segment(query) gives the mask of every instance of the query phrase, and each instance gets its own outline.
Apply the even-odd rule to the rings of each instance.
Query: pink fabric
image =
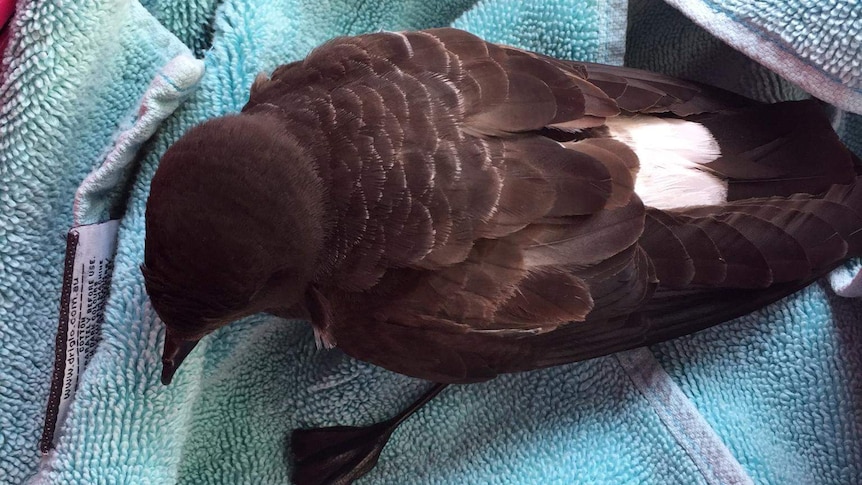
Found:
[[[10,29],[7,24],[11,19],[15,6],[15,0],[0,0],[0,57],[2,57],[8,43],[10,33]],[[2,71],[2,66],[0,66],[0,71]]]
[[[11,17],[14,10],[15,0],[0,0],[0,26],[4,26]]]

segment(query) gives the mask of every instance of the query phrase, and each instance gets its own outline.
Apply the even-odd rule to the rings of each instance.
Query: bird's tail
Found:
[[[707,128],[720,147],[720,157],[705,166],[728,181],[728,200],[791,195],[797,193],[820,194],[833,184],[848,184],[854,180],[854,158],[858,163],[858,158],[842,143],[833,129],[827,113],[817,100],[805,100],[753,106],[697,115],[686,118]]]
[[[602,324],[568,325],[546,335],[533,337],[539,366],[549,366],[606,355],[687,335],[750,313],[799,291],[827,274],[849,258],[862,256],[862,173],[849,184],[835,184],[819,195],[798,194],[788,197],[759,198],[734,201],[723,206],[700,208],[680,212],[664,220],[696,259],[699,255],[694,235],[703,235],[703,221],[710,220],[712,234],[722,236],[714,241],[719,250],[727,250],[721,259],[728,263],[728,274],[720,283],[695,282],[675,287],[660,284],[644,307],[634,314],[612,318]],[[749,266],[742,243],[766,262],[765,266]],[[760,281],[761,272],[768,272],[770,283],[760,287],[739,287],[742,282]],[[723,237],[718,224],[725,224],[727,231]],[[795,248],[803,251],[795,256],[790,253]]]

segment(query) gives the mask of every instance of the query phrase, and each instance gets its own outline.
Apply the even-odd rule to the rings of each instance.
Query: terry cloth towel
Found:
[[[51,379],[64,253],[64,236],[73,222],[73,196],[84,178],[104,160],[129,160],[202,74],[202,62],[136,2],[104,0],[83,2],[19,1],[11,27],[12,34],[0,68],[0,290],[0,483],[20,484],[36,472],[39,461],[38,443]],[[116,184],[98,198],[105,203],[115,199],[123,174],[117,174]],[[89,214],[101,214],[101,207],[90,207]]]
[[[862,46],[862,5],[852,0],[763,0],[755,2],[744,0],[666,0],[712,34],[772,70],[781,74],[808,92],[843,109],[862,113],[862,64],[859,59]]]
[[[36,138],[64,148],[79,138],[102,147],[74,168],[58,149],[30,163],[22,175],[7,178],[8,145],[0,144],[4,187],[2,218],[12,211],[20,221],[0,237],[3,265],[3,303],[0,363],[2,419],[4,437],[0,444],[1,480],[17,484],[30,475],[33,483],[288,483],[287,437],[294,427],[368,423],[391,415],[419,394],[427,385],[350,359],[337,351],[317,351],[309,326],[260,315],[209,336],[187,359],[170,388],[158,384],[163,329],[148,303],[138,267],[142,259],[144,206],[150,181],[163,151],[197,121],[240,109],[257,72],[300,57],[331,36],[383,29],[409,29],[453,24],[489,38],[563,57],[621,63],[626,7],[621,3],[546,0],[525,5],[517,1],[400,1],[332,2],[243,0],[195,1],[178,6],[166,0],[146,2],[152,15],[204,58],[207,74],[189,100],[162,124],[151,141],[139,147],[122,141],[127,133],[147,134],[159,120],[140,117],[131,126],[115,113],[109,135],[95,140],[85,122],[63,129],[25,117],[12,131],[22,147],[38,146]],[[829,287],[820,283],[759,313],[673,343],[548,370],[504,377],[488,383],[450,388],[394,435],[377,468],[362,482],[371,484],[552,483],[862,483],[860,390],[862,335],[859,301],[836,298]],[[126,193],[120,187],[129,163],[141,163],[132,181],[120,229],[115,271],[101,343],[84,374],[55,449],[39,466],[36,445],[48,385],[61,265],[62,236],[72,219],[72,194],[100,153],[109,153],[107,165],[89,177],[77,196],[78,221],[102,220]],[[79,80],[90,87],[72,94],[69,103],[89,113],[109,113],[103,105],[118,98],[99,89],[115,89],[118,80],[103,75],[140,55],[102,39],[100,46],[118,57],[100,59]],[[55,11],[53,1],[22,5],[13,46],[40,40],[32,23]],[[137,96],[166,87],[153,80],[173,53],[159,62],[136,64]],[[67,25],[109,28],[84,19],[116,16],[117,4],[90,3]],[[25,98],[19,85],[6,96],[18,104],[55,110],[51,91],[33,88]],[[38,230],[41,252],[21,252],[24,227],[44,219]],[[43,191],[60,178],[68,183],[66,192]],[[39,212],[47,198],[54,208],[50,218]],[[9,269],[27,268],[27,278],[13,277]],[[43,40],[41,49],[60,49]],[[657,50],[655,58],[673,57]]]

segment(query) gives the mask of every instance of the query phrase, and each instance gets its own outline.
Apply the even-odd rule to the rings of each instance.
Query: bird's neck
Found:
[[[284,124],[297,151],[306,155],[298,162],[314,172],[321,182],[325,213],[324,219],[321,223],[325,233],[321,251],[316,260],[316,271],[312,281],[325,286],[333,285],[353,289],[364,288],[379,275],[383,261],[367,252],[377,250],[380,245],[380,226],[387,226],[389,217],[399,217],[385,205],[400,198],[397,185],[388,179],[386,164],[375,148],[377,141],[374,133],[348,133],[353,126],[350,118],[341,119],[342,113],[337,113],[335,123],[344,129],[322,130],[318,124],[308,121],[307,114],[311,108],[298,102],[279,109]],[[362,284],[352,281],[362,279]]]

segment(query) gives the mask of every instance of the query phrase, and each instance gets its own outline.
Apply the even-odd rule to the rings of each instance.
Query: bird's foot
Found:
[[[336,426],[332,427],[294,430],[291,437],[291,443],[294,460],[293,483],[297,485],[346,485],[361,477],[374,467],[382,451],[395,428],[388,420],[365,427]]]
[[[348,485],[367,473],[375,466],[382,451],[392,434],[400,424],[440,392],[447,385],[437,384],[406,409],[391,419],[363,427],[341,426],[295,430],[291,437],[291,447],[294,459],[292,480],[295,485]]]

